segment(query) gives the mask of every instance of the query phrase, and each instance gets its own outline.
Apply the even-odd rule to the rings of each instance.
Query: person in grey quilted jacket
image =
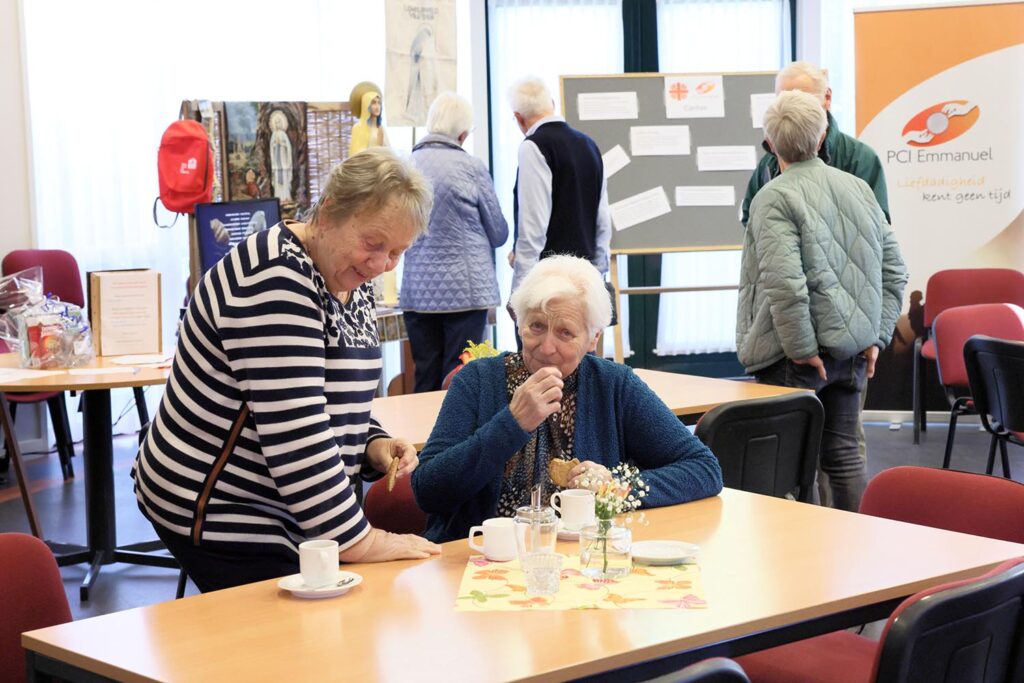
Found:
[[[406,253],[400,297],[415,367],[415,392],[439,390],[445,376],[459,364],[459,356],[468,341],[483,342],[488,310],[500,304],[493,250],[506,242],[509,230],[498,203],[492,180],[484,163],[461,148],[472,128],[473,114],[469,101],[449,91],[438,96],[429,109],[427,122],[429,133],[413,148],[412,161],[434,185],[434,203],[427,234],[420,237]]]
[[[858,455],[857,434],[862,390],[873,371],[879,350],[889,344],[901,307],[907,273],[895,236],[870,187],[856,176],[826,165],[816,154],[826,130],[826,116],[817,98],[799,90],[780,93],[764,116],[766,139],[777,156],[782,173],[759,191],[750,205],[750,221],[744,238],[737,322],[737,347],[740,361],[760,382],[815,390],[825,409],[825,423],[819,466],[829,477],[835,507],[856,512],[866,483],[866,463]]]

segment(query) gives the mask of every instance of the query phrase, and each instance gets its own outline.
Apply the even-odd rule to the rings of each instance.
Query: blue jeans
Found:
[[[754,373],[758,382],[768,384],[813,390],[824,406],[824,429],[820,452],[819,468],[828,476],[834,508],[857,512],[867,479],[866,461],[859,453],[858,439],[861,405],[861,395],[866,386],[866,359],[860,354],[849,359],[839,360],[824,352],[820,354],[828,379],[823,381],[815,368],[785,359]]]

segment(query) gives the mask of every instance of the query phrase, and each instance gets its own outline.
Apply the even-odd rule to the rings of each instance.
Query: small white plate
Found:
[[[687,542],[671,540],[652,540],[633,542],[631,549],[633,560],[647,565],[673,565],[680,564],[687,560],[695,557],[699,552],[699,546]]]
[[[580,529],[568,529],[564,527],[562,521],[559,520],[557,528],[557,536],[559,540],[568,541],[575,541],[579,540],[580,533]]]
[[[329,598],[344,594],[362,582],[361,575],[347,571],[339,571],[338,582],[319,588],[310,588],[303,583],[301,574],[295,574],[281,578],[277,584],[279,588],[290,591],[295,596],[301,598],[314,599]]]

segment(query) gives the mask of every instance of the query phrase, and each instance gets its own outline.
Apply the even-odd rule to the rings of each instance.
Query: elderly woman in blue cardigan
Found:
[[[411,481],[417,502],[429,516],[426,537],[437,542],[467,537],[470,527],[494,516],[513,516],[517,507],[529,503],[532,489],[540,478],[547,496],[559,489],[549,477],[548,462],[553,459],[580,460],[570,473],[569,488],[610,480],[610,468],[623,461],[637,465],[650,489],[643,507],[665,506],[716,495],[722,488],[721,470],[715,456],[683,426],[677,417],[630,368],[590,355],[611,315],[610,302],[600,274],[587,260],[568,256],[556,256],[538,262],[510,298],[523,344],[521,352],[472,361],[455,376]]]

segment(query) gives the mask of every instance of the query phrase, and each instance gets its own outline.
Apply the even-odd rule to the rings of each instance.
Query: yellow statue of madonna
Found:
[[[390,146],[382,121],[382,101],[379,88],[370,83],[360,83],[353,91],[351,104],[359,103],[358,110],[352,112],[358,116],[359,120],[352,128],[349,152],[349,157],[371,147]]]

